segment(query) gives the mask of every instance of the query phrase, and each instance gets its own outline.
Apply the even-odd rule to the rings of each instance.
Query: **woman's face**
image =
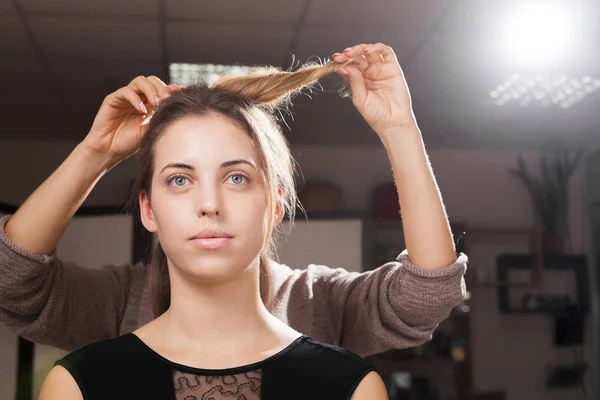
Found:
[[[189,278],[222,280],[236,275],[258,261],[268,229],[268,207],[265,184],[258,152],[246,131],[222,115],[209,115],[201,117],[189,117],[178,121],[170,126],[156,143],[154,170],[152,181],[151,205],[144,195],[139,196],[143,223],[149,231],[158,233],[161,245],[172,265]]]

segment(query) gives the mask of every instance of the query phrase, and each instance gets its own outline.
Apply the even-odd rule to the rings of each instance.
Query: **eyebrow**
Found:
[[[220,168],[225,168],[241,164],[246,164],[250,166],[255,169],[257,168],[250,162],[246,160],[240,159],[232,160],[224,162],[220,165]],[[182,163],[170,163],[161,169],[160,173],[163,173],[166,169],[171,168],[187,169],[192,171],[196,171],[194,167],[188,164]]]

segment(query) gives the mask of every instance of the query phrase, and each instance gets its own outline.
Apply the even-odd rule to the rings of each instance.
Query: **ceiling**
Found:
[[[503,56],[496,43],[503,18],[518,2],[505,0],[218,0],[0,0],[0,115],[3,125],[0,140],[80,140],[84,137],[103,98],[138,75],[156,75],[166,80],[169,62],[270,64],[289,68],[293,56],[301,62],[330,55],[354,44],[382,42],[393,47],[403,68],[411,91],[415,113],[429,147],[536,147],[555,142],[590,143],[600,138],[600,90],[570,109],[546,108],[497,107],[489,98],[490,90],[514,73],[527,69],[519,59]],[[348,100],[336,95],[339,80],[333,76],[323,81],[324,92],[298,98],[293,121],[287,117],[291,130],[287,135],[292,145],[377,145],[377,140]],[[570,6],[575,17],[568,56],[545,67],[546,71],[600,78],[600,1],[562,1]]]

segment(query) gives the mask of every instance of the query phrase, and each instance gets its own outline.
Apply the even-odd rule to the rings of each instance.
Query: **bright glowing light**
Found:
[[[545,63],[558,57],[565,51],[569,37],[569,20],[567,10],[551,2],[536,2],[524,4],[513,12],[506,15],[503,43],[507,56],[516,57],[521,61],[531,64]]]

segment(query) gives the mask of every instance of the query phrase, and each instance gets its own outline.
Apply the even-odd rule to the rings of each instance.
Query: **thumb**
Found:
[[[359,69],[353,66],[348,65],[343,68],[340,72],[345,75],[345,77],[350,84],[352,96],[353,101],[360,101],[365,98],[367,90],[365,84],[364,78],[362,74]],[[346,74],[343,73],[346,72]]]

